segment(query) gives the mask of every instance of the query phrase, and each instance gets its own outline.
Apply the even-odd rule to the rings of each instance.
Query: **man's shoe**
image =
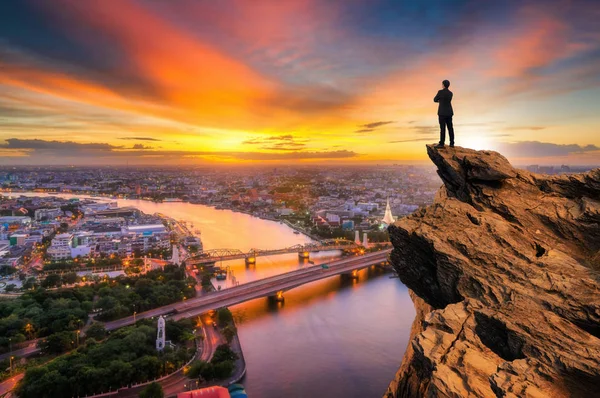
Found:
[[[454,143],[451,143],[449,146],[452,148],[454,148],[455,144],[454,146]]]
[[[438,144],[433,147],[436,148],[443,148],[446,146],[443,144],[439,144],[438,142]]]

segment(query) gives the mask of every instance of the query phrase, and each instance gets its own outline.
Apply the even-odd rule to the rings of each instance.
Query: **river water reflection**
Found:
[[[284,303],[273,303],[265,298],[254,300],[232,307],[247,365],[247,373],[243,382],[250,397],[270,398],[281,397],[381,397],[398,368],[406,346],[415,312],[406,287],[387,273],[374,267],[359,271],[358,279],[348,279],[342,276],[336,276],[286,291]],[[173,218],[185,220],[201,230],[204,248],[235,248],[246,251],[252,248],[268,249],[286,247],[311,241],[306,236],[296,234],[285,225],[226,210],[218,210],[205,206],[186,203],[155,203],[146,201],[118,199],[119,206],[133,206],[147,213],[159,212]],[[240,283],[297,269],[308,264],[293,254],[268,257],[258,257],[256,265],[246,266],[243,260],[224,262],[222,266],[229,266]],[[330,252],[310,256],[317,264],[331,260],[338,253]],[[225,288],[232,284],[228,281],[218,283]],[[64,197],[83,197],[75,195],[54,195]],[[28,196],[43,196],[38,193],[27,193]]]

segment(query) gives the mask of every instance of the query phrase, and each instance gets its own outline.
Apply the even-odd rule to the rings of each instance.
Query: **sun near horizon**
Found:
[[[315,0],[265,1],[229,0],[217,3],[198,1],[163,2],[124,0],[119,2],[58,0],[52,2],[29,0],[0,4],[0,165],[71,164],[75,165],[332,164],[423,163],[426,158],[424,145],[438,141],[437,106],[432,100],[444,79],[451,80],[457,146],[501,151],[514,164],[547,164],[600,165],[600,146],[598,100],[600,96],[600,6],[594,1],[557,2],[554,8],[541,3],[454,1],[411,4],[386,1],[319,2]]]

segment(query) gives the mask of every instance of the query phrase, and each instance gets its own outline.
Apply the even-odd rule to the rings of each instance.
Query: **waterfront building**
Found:
[[[147,225],[131,225],[122,227],[121,231],[123,235],[130,234],[141,234],[147,236],[156,235],[167,232],[166,227],[162,224],[151,224]]]

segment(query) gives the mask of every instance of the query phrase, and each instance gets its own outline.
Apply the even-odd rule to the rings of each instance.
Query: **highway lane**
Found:
[[[0,360],[6,359],[10,357],[10,356],[21,357],[27,356],[31,354],[32,353],[39,351],[37,348],[37,344],[40,339],[36,339],[30,341],[28,346],[18,349],[14,350],[11,352],[5,353],[0,355]]]
[[[329,269],[325,269],[320,265],[312,266],[247,283],[202,296],[136,314],[136,319],[150,318],[177,312],[172,318],[176,320],[191,316],[197,316],[204,312],[272,294],[280,290],[287,290],[317,280],[347,272],[381,262],[386,261],[391,249],[387,249],[363,255],[342,259],[328,264]],[[133,323],[133,316],[105,323],[105,328],[110,331]]]
[[[20,373],[0,383],[0,396],[12,390],[17,383],[19,381],[24,377],[24,373]]]
[[[320,265],[312,266],[262,279],[219,291],[210,293],[191,299],[136,314],[136,319],[149,318],[167,314],[175,309],[178,313],[171,318],[177,320],[188,317],[196,316],[213,309],[241,303],[245,301],[275,293],[280,290],[287,290],[314,281],[367,266],[363,263],[375,264],[386,260],[391,248],[359,256],[352,256],[328,263],[329,269],[325,269]],[[105,323],[105,329],[110,330],[133,324],[133,315],[121,319]],[[22,357],[34,354],[40,351],[34,342],[27,347],[13,351],[12,355]],[[8,353],[0,355],[0,360],[12,354]]]

